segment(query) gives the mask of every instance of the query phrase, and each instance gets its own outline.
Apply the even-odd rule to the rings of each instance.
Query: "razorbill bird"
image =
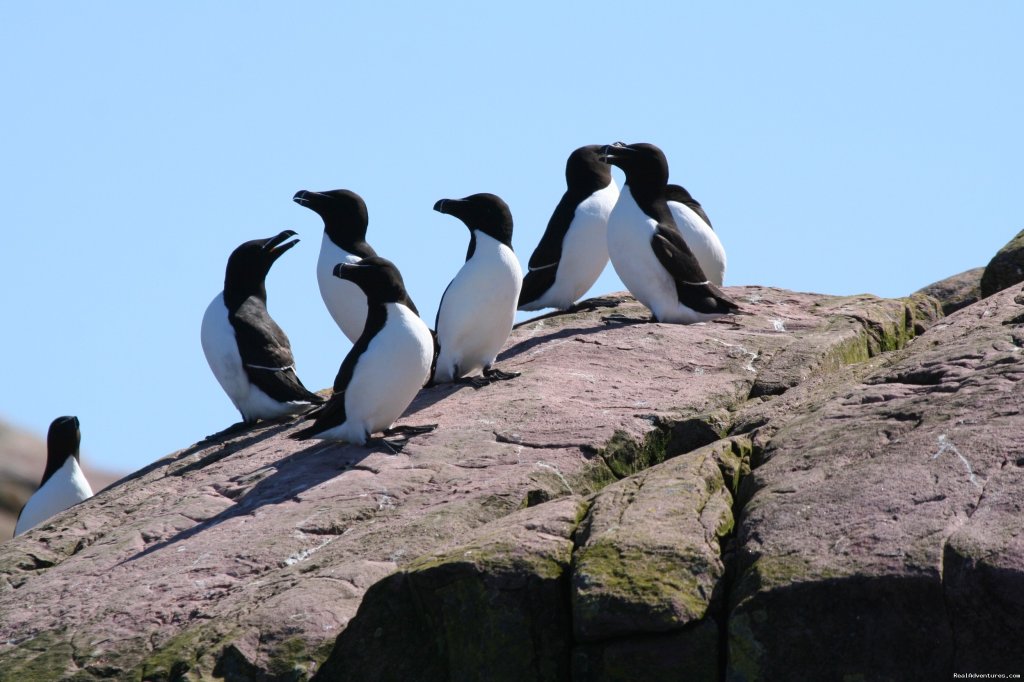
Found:
[[[602,157],[608,162],[621,168],[626,178],[620,197],[608,221],[608,250],[614,268],[622,281],[636,298],[653,311],[656,321],[686,324],[705,321],[738,311],[738,305],[708,280],[676,225],[666,198],[668,166],[664,153],[654,145],[646,143],[630,144],[618,143],[602,147]]]
[[[382,431],[387,434],[392,423],[400,417],[429,377],[434,348],[431,332],[412,307],[399,271],[391,262],[381,257],[370,256],[357,263],[341,263],[335,267],[334,276],[352,283],[361,289],[368,303],[368,313],[363,332],[343,361],[334,383],[334,391],[329,401],[316,413],[313,425],[291,435],[298,440],[313,438],[336,440],[363,445],[371,434]],[[434,427],[406,427],[417,433]]]
[[[575,150],[568,158],[565,171],[567,189],[554,210],[541,240],[531,256],[519,298],[518,309],[530,311],[546,308],[568,309],[590,288],[600,275],[608,261],[607,242],[607,221],[620,193],[611,175],[610,166],[599,159],[600,145],[589,145]]]
[[[228,259],[223,291],[215,296],[205,312],[201,329],[201,343],[210,368],[226,393],[240,412],[245,423],[297,413],[324,402],[323,398],[307,390],[296,375],[294,359],[287,336],[267,312],[265,279],[273,263],[300,240],[286,241],[297,234],[289,229],[271,238],[248,241],[236,248]]]
[[[726,265],[726,256],[724,248],[715,232],[707,215],[700,203],[696,201],[688,191],[680,185],[670,184],[666,186],[666,198],[675,223],[687,245],[698,261],[702,270],[711,283],[719,287],[723,284]]]
[[[324,229],[317,266],[317,279],[321,295],[330,314],[343,333],[354,343],[361,334],[366,317],[366,297],[362,290],[352,282],[335,277],[333,273],[336,265],[340,263],[356,263],[365,258],[377,255],[373,248],[365,241],[368,222],[368,212],[364,201],[357,193],[343,189],[321,192],[301,190],[294,195],[293,201],[316,212],[323,219]],[[411,308],[416,313],[416,308],[409,300]]]
[[[23,507],[17,521],[14,536],[19,535],[35,527],[54,515],[92,496],[92,490],[80,467],[79,460],[80,432],[79,421],[76,416],[62,416],[54,420],[50,425],[47,438],[47,464],[39,487]]]
[[[492,368],[496,356],[511,332],[522,282],[522,273],[518,260],[511,247],[513,224],[511,213],[506,203],[495,194],[481,193],[458,199],[441,199],[433,206],[434,210],[460,219],[470,229],[470,241],[465,262],[443,294],[435,322],[436,335],[439,350],[432,383],[449,383],[482,369],[483,378],[474,379],[474,384],[479,386],[493,380],[514,378],[519,373],[508,373]]]

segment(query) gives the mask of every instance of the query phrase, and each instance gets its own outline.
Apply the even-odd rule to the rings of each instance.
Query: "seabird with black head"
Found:
[[[19,514],[14,535],[19,535],[37,526],[56,514],[92,496],[92,490],[80,466],[80,423],[76,416],[63,416],[53,420],[48,430],[47,441],[47,462],[39,488],[28,500]]]
[[[611,261],[620,278],[634,296],[651,310],[657,321],[686,324],[710,320],[724,315],[738,312],[738,305],[709,280],[679,230],[667,201],[668,164],[665,155],[657,146],[648,143],[626,144],[620,142],[601,148],[602,158],[625,171],[626,180],[620,198],[610,216],[608,226],[608,248]]]
[[[287,336],[271,317],[267,309],[266,277],[273,263],[299,241],[292,230],[286,230],[273,237],[245,242],[233,251],[228,260],[223,291],[216,295],[206,310],[201,327],[201,341],[205,356],[216,378],[242,416],[244,423],[250,424],[259,419],[269,419],[302,412],[323,402],[323,398],[307,390],[296,375],[295,362]]]
[[[483,370],[483,378],[474,380],[475,385],[482,385],[492,380],[513,378],[519,374],[502,372],[493,367],[494,359],[511,332],[522,282],[521,268],[511,246],[513,223],[511,213],[506,203],[495,194],[481,193],[458,199],[443,199],[435,203],[434,210],[460,219],[470,231],[471,238],[464,264],[444,292],[439,306],[435,325],[438,348],[437,364],[432,376],[435,383],[449,383],[479,370]]]
[[[366,240],[368,224],[368,211],[362,196],[346,188],[319,192],[301,190],[292,198],[296,203],[311,209],[322,218],[324,229],[317,265],[317,282],[324,303],[335,322],[350,341],[355,342],[361,334],[366,319],[367,309],[365,294],[352,283],[333,276],[334,267],[340,263],[357,263],[364,258],[378,255]]]
[[[366,322],[363,332],[343,361],[335,380],[332,398],[316,413],[314,424],[291,435],[298,440],[313,438],[336,440],[363,445],[372,434],[383,431],[390,436],[392,423],[399,418],[429,377],[434,347],[430,331],[412,308],[400,273],[393,263],[381,257],[370,256],[357,263],[339,263],[334,270],[334,276],[358,286],[366,297],[368,306]],[[430,431],[431,427],[405,427],[402,431],[418,433]]]
[[[576,149],[567,159],[565,173],[567,189],[553,212],[542,238],[529,260],[529,272],[525,275],[518,303],[519,310],[539,310],[545,308],[569,309],[595,282],[608,262],[607,239],[607,221],[620,193],[612,177],[609,165],[600,159],[601,146],[590,145]]]

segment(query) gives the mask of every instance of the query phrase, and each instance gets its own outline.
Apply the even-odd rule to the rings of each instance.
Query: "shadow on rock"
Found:
[[[452,396],[460,390],[470,388],[469,384],[463,383],[449,383],[447,384],[439,384],[422,388],[413,401],[403,414],[401,418],[406,418],[416,413]]]
[[[263,421],[251,426],[239,429],[239,424],[235,424],[196,443],[183,450],[156,461],[120,479],[105,489],[111,489],[144,476],[161,467],[168,467],[194,454],[221,445],[220,449],[201,458],[196,462],[168,472],[167,475],[180,475],[215,462],[243,449],[268,436],[281,432],[300,419],[296,417],[287,417],[282,419]]]
[[[192,537],[235,517],[250,514],[262,506],[279,504],[290,500],[297,501],[300,494],[337,476],[361,462],[367,456],[376,452],[394,453],[383,441],[379,440],[368,447],[346,445],[330,442],[317,442],[266,467],[274,471],[260,479],[250,488],[236,488],[237,498],[235,504],[214,516],[153,545],[139,552],[122,563],[134,561]],[[225,497],[234,498],[231,491],[221,492]],[[280,431],[289,425],[282,425]]]
[[[500,353],[497,358],[496,362],[500,362],[517,356],[541,344],[560,339],[565,339],[576,336],[584,336],[607,331],[613,328],[649,323],[648,319],[635,318],[622,316],[610,317],[602,318],[603,326],[573,327],[568,327],[553,329],[549,333],[536,335],[522,340]]]

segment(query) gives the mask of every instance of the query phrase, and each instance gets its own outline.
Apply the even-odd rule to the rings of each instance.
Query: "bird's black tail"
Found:
[[[433,342],[433,353],[428,377],[424,387],[428,388],[433,386],[437,363],[440,351],[440,346],[436,330],[431,329],[430,331]]]
[[[291,434],[288,437],[294,440],[303,441],[308,440],[314,437],[322,431],[315,422],[314,424]]]
[[[517,309],[522,309],[523,307],[532,303],[545,294],[545,293],[554,283],[556,268],[547,268],[530,270],[524,276],[517,305]]]

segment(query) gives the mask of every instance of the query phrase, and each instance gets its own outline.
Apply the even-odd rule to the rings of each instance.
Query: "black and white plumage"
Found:
[[[79,420],[73,416],[64,416],[56,419],[50,424],[47,440],[47,464],[39,487],[23,507],[17,521],[14,536],[19,535],[35,527],[54,515],[92,496],[92,490],[81,469],[79,460],[80,434]]]
[[[299,440],[313,438],[338,440],[361,445],[374,433],[387,429],[399,418],[428,379],[434,350],[432,334],[412,308],[400,273],[390,261],[379,257],[367,257],[356,264],[337,264],[333,275],[360,286],[367,299],[368,313],[363,332],[343,361],[336,378],[332,397],[316,414],[314,424],[292,435]]]
[[[568,309],[594,284],[608,262],[607,239],[607,220],[620,194],[610,171],[610,167],[599,158],[600,145],[589,145],[575,150],[568,158],[565,172],[567,189],[553,212],[542,238],[529,260],[529,269],[524,278],[518,304],[518,309],[530,311],[546,308]]]
[[[366,241],[368,214],[366,204],[358,194],[349,190],[338,189],[321,192],[301,190],[294,195],[293,201],[316,212],[323,219],[324,229],[317,266],[317,281],[322,298],[330,314],[343,333],[354,343],[361,335],[366,318],[366,296],[354,283],[334,276],[334,269],[338,263],[357,263],[364,258],[378,255]],[[410,299],[411,310],[417,311]]]
[[[495,195],[482,192],[460,199],[443,199],[436,202],[433,210],[459,218],[470,231],[470,242],[465,262],[445,291],[440,302],[435,325],[438,350],[436,366],[432,379],[434,383],[447,383],[481,370],[486,380],[511,378],[517,374],[500,372],[492,367],[498,353],[511,332],[522,283],[522,271],[511,246],[513,223],[507,203]]]
[[[669,184],[666,188],[666,199],[676,225],[687,245],[696,258],[708,280],[717,287],[723,284],[726,267],[726,256],[724,247],[712,227],[711,222],[703,208],[686,189],[679,185]]]
[[[657,321],[686,324],[705,321],[738,311],[738,305],[708,280],[677,227],[666,198],[668,164],[663,152],[653,144],[641,143],[628,145],[618,143],[602,148],[603,158],[624,170],[626,178],[620,197],[608,221],[608,248],[611,261],[620,278],[634,296],[651,310]]]
[[[246,242],[234,250],[228,260],[223,291],[214,297],[207,309],[202,322],[201,339],[203,350],[212,371],[220,384],[247,423],[299,413],[325,400],[304,388],[295,371],[295,362],[287,336],[268,313],[265,279],[275,260],[299,241],[287,241],[297,233],[287,229],[274,237]]]

